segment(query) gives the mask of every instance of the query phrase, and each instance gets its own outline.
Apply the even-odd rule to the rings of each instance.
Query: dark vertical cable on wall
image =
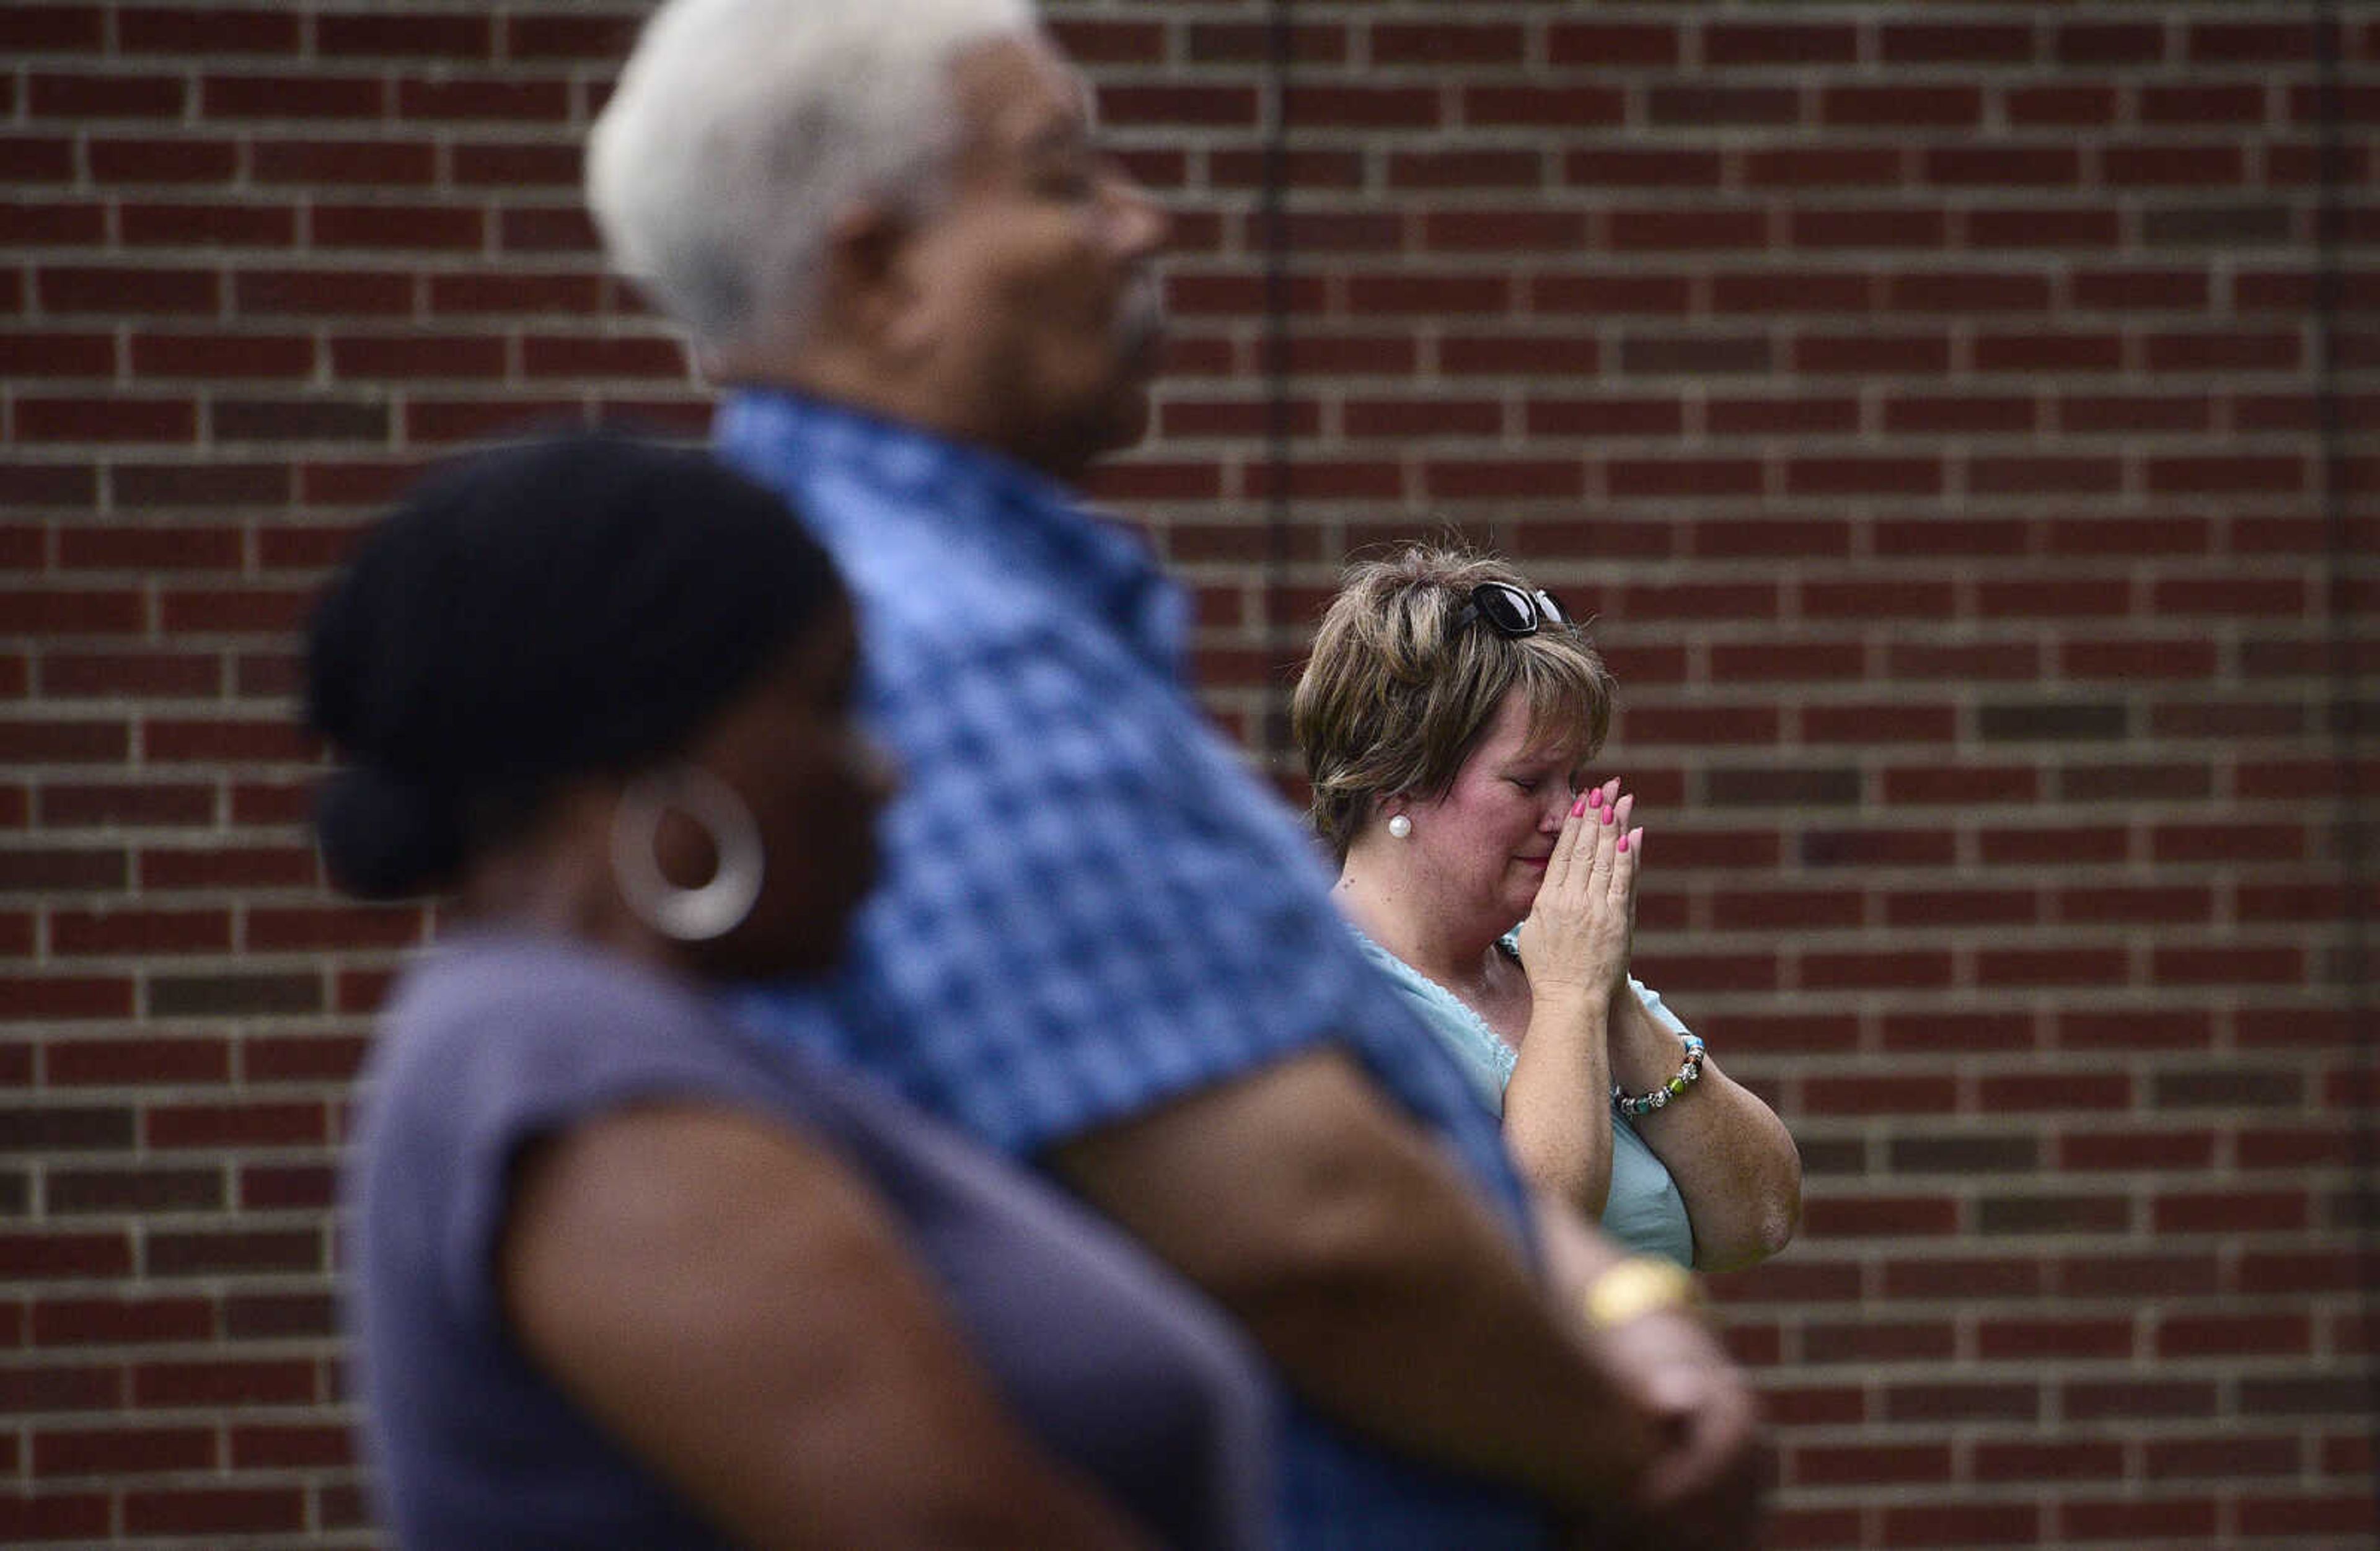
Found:
[[[1259,219],[1263,249],[1263,316],[1259,362],[1265,395],[1266,546],[1257,616],[1263,651],[1269,658],[1288,599],[1293,510],[1288,483],[1293,435],[1290,351],[1291,309],[1288,201],[1290,182],[1288,118],[1293,52],[1293,0],[1268,0],[1264,136]],[[1283,719],[1275,704],[1281,686],[1269,682],[1266,701],[1252,736],[1257,755],[1268,771],[1279,773],[1286,750],[1280,733]]]
[[[2350,1143],[2360,1312],[2367,1331],[2380,1319],[2380,1136],[2375,1136],[2375,1107],[2380,1104],[2380,1029],[2375,1029],[2365,896],[2371,862],[2360,766],[2364,729],[2359,678],[2358,592],[2338,395],[2336,330],[2340,310],[2342,116],[2338,30],[2336,0],[2313,0],[2317,107],[2313,341],[2318,467],[2317,488],[2325,535],[2324,565],[2328,728],[2338,814],[2336,833],[2343,931],[2336,970],[2343,995],[2357,1081]],[[2366,1364],[2367,1410],[2380,1423],[2380,1368]],[[2380,1511],[2380,1460],[2374,1460],[2370,1484],[2376,1511]]]

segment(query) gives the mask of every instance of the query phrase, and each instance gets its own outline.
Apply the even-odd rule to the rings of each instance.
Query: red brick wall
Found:
[[[1097,80],[1114,143],[1180,210],[1175,365],[1152,442],[1101,479],[1198,587],[1210,703],[1286,779],[1279,691],[1340,559],[1358,545],[1451,527],[1511,551],[1600,621],[1627,702],[1607,763],[1640,791],[1650,832],[1642,967],[1790,1120],[1810,1170],[1804,1234],[1779,1261],[1719,1289],[1779,1425],[1778,1546],[2348,1545],[2372,1533],[2368,1359],[2355,1253],[2368,1206],[2371,841],[2350,822],[2374,790],[2375,471],[2380,469],[2380,17],[2369,4],[1562,4],[1546,0],[1067,0],[1050,8]],[[601,271],[576,199],[577,142],[640,6],[574,3],[217,6],[12,2],[0,17],[0,1541],[367,1545],[329,1318],[329,1179],[368,1011],[419,915],[326,904],[300,819],[311,753],[289,732],[290,625],[352,527],[427,455],[525,417],[626,411],[693,430],[703,413],[676,351]]]

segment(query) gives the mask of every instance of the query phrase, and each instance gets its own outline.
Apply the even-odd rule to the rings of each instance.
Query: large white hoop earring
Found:
[[[1393,838],[1403,840],[1411,834],[1413,827],[1410,818],[1402,814],[1398,814],[1388,819],[1386,827],[1388,831]]]
[[[760,891],[765,860],[760,834],[747,806],[725,782],[697,767],[684,764],[665,773],[639,777],[625,788],[614,811],[611,833],[611,858],[615,880],[625,902],[641,921],[675,940],[710,940],[732,931],[747,918]],[[688,890],[671,883],[662,873],[653,847],[663,815],[674,810],[693,819],[707,830],[716,857],[715,872],[707,883]]]

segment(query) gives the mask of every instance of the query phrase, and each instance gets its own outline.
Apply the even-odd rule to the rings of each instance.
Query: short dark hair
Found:
[[[426,479],[369,532],[317,607],[307,643],[306,720],[345,762],[319,791],[315,818],[328,871],[341,889],[370,899],[424,892],[454,881],[473,854],[525,823],[555,784],[576,775],[638,770],[675,752],[778,658],[843,586],[831,560],[779,496],[698,450],[662,445],[614,431],[577,431],[476,454]]]

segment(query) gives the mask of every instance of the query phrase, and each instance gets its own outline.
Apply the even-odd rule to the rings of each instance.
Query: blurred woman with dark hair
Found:
[[[875,868],[874,819],[892,777],[852,719],[855,630],[841,579],[778,497],[699,454],[583,435],[484,455],[426,484],[367,539],[315,618],[308,662],[309,719],[345,761],[321,796],[320,836],[333,878],[365,898],[446,892],[461,926],[408,969],[385,1012],[346,1184],[355,1264],[349,1303],[378,1484],[398,1539],[412,1547],[1245,1546],[1259,1543],[1263,1400],[1235,1339],[1178,1281],[1051,1191],[881,1093],[747,1039],[713,1011],[707,990],[720,979],[811,973],[832,963]]]

